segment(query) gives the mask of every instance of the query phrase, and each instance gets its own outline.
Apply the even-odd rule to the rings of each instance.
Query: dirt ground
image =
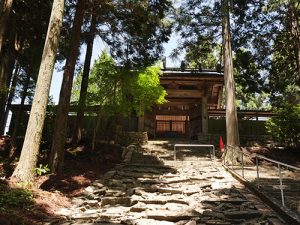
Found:
[[[30,190],[33,194],[34,203],[30,207],[18,206],[1,205],[1,190],[0,193],[0,225],[38,225],[43,223],[41,221],[48,219],[52,219],[56,217],[54,212],[57,208],[69,206],[71,204],[70,199],[75,196],[81,194],[85,187],[89,186],[94,180],[98,179],[116,163],[120,161],[121,157],[121,150],[120,146],[108,145],[101,145],[101,151],[97,152],[91,153],[89,148],[86,148],[82,146],[75,149],[68,149],[66,156],[63,175],[48,175],[37,176],[33,183],[30,186]],[[20,189],[20,184],[17,185],[10,181],[9,177],[12,173],[16,165],[16,161],[9,165],[6,165],[2,157],[2,162],[0,161],[0,188],[5,188],[5,192],[12,192],[17,189]],[[41,163],[45,162],[47,160],[42,158]]]

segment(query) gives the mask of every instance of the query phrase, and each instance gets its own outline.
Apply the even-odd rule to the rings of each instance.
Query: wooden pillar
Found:
[[[201,111],[202,123],[202,133],[208,133],[208,113],[207,98],[208,97],[204,96],[202,98],[202,103],[201,107],[202,113]]]
[[[138,116],[138,130],[139,132],[143,132],[145,128],[145,117],[144,116],[140,116],[139,118]]]
[[[186,138],[190,139],[190,128],[189,119],[188,118],[190,117],[186,116],[185,124],[185,128]]]

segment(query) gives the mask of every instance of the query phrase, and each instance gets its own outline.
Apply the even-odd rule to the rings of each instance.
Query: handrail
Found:
[[[239,149],[239,151],[246,155],[253,157],[253,158],[256,157],[267,160],[268,161],[281,165],[287,167],[291,168],[295,170],[299,170],[300,172],[300,168],[298,167],[293,166],[279,161],[272,159],[269,158],[259,154],[255,153],[249,153],[243,152],[243,151]],[[236,147],[231,145],[226,145],[233,148],[237,148]],[[241,147],[239,146],[237,147],[239,148]]]
[[[256,174],[257,172],[256,179],[257,187],[259,190],[260,186],[260,171],[259,166],[258,159],[263,159],[272,163],[277,164],[278,170],[278,174],[279,184],[281,196],[281,203],[284,208],[285,206],[285,198],[284,193],[283,180],[281,167],[285,167],[290,168],[295,170],[300,171],[300,168],[272,159],[256,153],[250,153],[250,154],[243,151],[240,146],[237,146],[227,145],[226,148],[229,147],[233,149],[232,157],[231,162],[232,169],[235,173],[233,166],[234,162],[233,164],[233,156],[236,151],[241,153],[242,155],[241,160],[242,177],[244,178],[244,169],[245,171],[244,164],[244,160],[243,155],[247,155],[251,157],[251,158],[255,158],[256,170]],[[224,159],[223,163],[226,164],[225,160],[225,156]],[[230,169],[230,167],[227,168]]]
[[[175,162],[177,158],[176,155],[176,147],[209,147],[210,154],[212,160],[213,159],[214,161],[215,157],[215,146],[210,144],[176,144],[175,142],[174,147],[174,160]],[[211,150],[210,148],[212,148],[212,152],[211,154]]]

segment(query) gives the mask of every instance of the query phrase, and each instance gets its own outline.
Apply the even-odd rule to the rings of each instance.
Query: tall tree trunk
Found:
[[[288,11],[290,19],[291,32],[293,40],[294,50],[295,57],[297,68],[298,76],[300,76],[300,37],[299,18],[299,14],[294,4],[296,3],[290,3],[288,7]]]
[[[16,87],[19,75],[20,66],[18,62],[16,64],[15,70],[13,75],[12,80],[10,87],[9,93],[6,105],[8,106],[11,105],[13,98],[15,94]],[[6,106],[4,117],[4,124],[8,123],[7,122],[7,120],[9,112],[9,108],[7,107]]]
[[[9,86],[11,82],[12,75],[15,63],[16,56],[20,46],[19,47],[19,42],[16,33],[16,18],[15,14],[11,14],[9,22],[8,20],[8,26],[10,27],[9,32],[6,32],[5,37],[8,40],[5,44],[5,49],[4,47],[0,53],[0,115],[4,115],[5,114],[6,106],[7,99],[9,91]],[[5,116],[1,116],[0,119],[0,134],[1,136],[4,132],[6,123],[5,122]]]
[[[6,104],[9,91],[9,87],[13,71],[14,64],[15,58],[15,49],[11,49],[7,51],[3,51],[2,57],[3,57],[1,61],[0,62],[0,80],[1,84],[0,91],[0,115],[5,115]],[[0,118],[0,134],[1,136],[4,132],[5,128],[5,118],[6,117],[2,116]]]
[[[87,39],[87,46],[85,60],[82,78],[78,108],[76,122],[76,126],[73,134],[72,141],[73,144],[76,144],[81,140],[82,136],[81,131],[82,133],[82,125],[84,117],[84,113],[86,97],[87,93],[88,85],[88,81],[89,77],[91,60],[92,56],[93,45],[95,36],[96,28],[96,15],[92,14],[90,29]]]
[[[2,2],[0,4],[0,39],[0,56],[2,52],[2,48],[4,43],[4,38],[7,26],[9,19],[10,13],[12,9],[13,0],[2,0]]]
[[[18,133],[22,116],[23,116],[25,100],[26,100],[27,94],[28,89],[30,81],[30,76],[28,73],[25,81],[24,81],[22,94],[20,106],[17,112],[14,123],[14,127],[11,142],[11,148],[9,156],[10,160],[11,161],[12,161],[15,155],[16,150],[17,146],[17,141]]]
[[[223,39],[224,49],[224,78],[226,98],[226,129],[227,145],[236,146],[240,146],[238,127],[237,113],[236,109],[235,100],[235,87],[233,73],[233,64],[232,55],[231,42],[230,23],[229,8],[229,4],[228,0],[223,0],[222,8],[223,16],[224,35]]]
[[[27,182],[32,181],[34,177],[34,169],[36,165],[38,157],[39,149],[46,112],[46,110],[54,66],[57,48],[59,43],[59,39],[62,22],[64,7],[64,0],[54,0],[48,29],[39,72],[37,82],[34,98],[27,128],[24,142],[19,162],[13,174],[13,177],[20,181]]]
[[[8,90],[7,83],[7,77],[9,62],[9,55],[7,54],[3,55],[1,56],[3,56],[1,60],[0,61],[0,115],[2,115],[5,113],[5,109],[7,97]],[[4,117],[1,116],[0,119],[0,134],[1,136],[4,132]]]
[[[78,56],[80,44],[80,40],[81,28],[83,22],[84,8],[84,0],[78,0],[76,7],[76,11],[73,24],[72,33],[70,44],[70,50],[66,65],[64,72],[60,95],[59,103],[57,108],[55,124],[53,139],[51,150],[50,163],[50,168],[52,173],[58,173],[62,171],[64,156],[66,136],[68,115],[69,109],[72,86],[75,67],[76,61]]]

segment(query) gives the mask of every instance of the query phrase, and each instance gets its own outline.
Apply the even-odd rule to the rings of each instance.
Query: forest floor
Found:
[[[6,165],[3,158],[0,158],[0,225],[13,225],[17,224],[32,225],[44,224],[40,221],[45,221],[45,219],[53,219],[58,217],[55,212],[59,208],[69,208],[72,204],[72,198],[79,196],[84,192],[85,188],[89,186],[95,181],[102,178],[104,174],[121,161],[122,149],[116,145],[104,144],[98,148],[103,150],[101,151],[92,153],[84,145],[75,149],[68,149],[68,153],[66,154],[65,167],[63,175],[45,175],[37,176],[34,182],[30,185],[30,191],[24,191],[23,187],[29,184],[22,184],[17,186],[8,179],[17,163]],[[259,153],[271,158],[291,164],[296,166],[300,166],[300,151],[283,149],[270,149],[256,146],[247,149],[250,151]],[[47,157],[42,157],[41,162],[44,166],[47,161]]]
[[[69,149],[66,155],[64,170],[63,175],[51,175],[47,174],[36,177],[33,183],[29,184],[14,184],[9,179],[16,165],[16,161],[7,166],[0,156],[0,225],[31,225],[42,224],[42,221],[48,218],[56,218],[55,209],[62,207],[67,207],[71,205],[71,198],[81,194],[87,186],[88,186],[94,181],[102,177],[104,173],[113,167],[115,163],[120,162],[121,156],[121,149],[119,146],[107,145],[103,145],[101,151],[105,153],[100,157],[97,153],[90,153],[89,149],[81,146],[76,149]],[[47,161],[44,157],[39,162],[46,166]],[[29,187],[29,192],[25,191],[24,187]]]

